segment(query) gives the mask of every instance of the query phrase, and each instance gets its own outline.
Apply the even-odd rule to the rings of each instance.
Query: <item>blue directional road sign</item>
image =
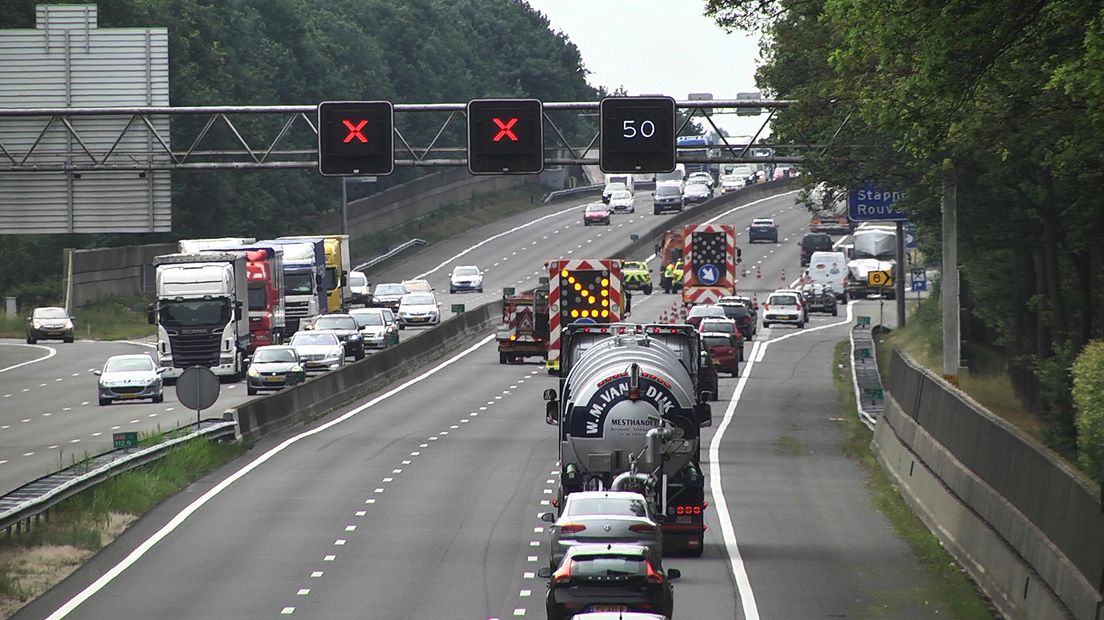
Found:
[[[903,192],[887,190],[883,188],[876,187],[874,183],[868,182],[862,188],[850,190],[848,197],[848,216],[850,220],[855,222],[876,221],[904,221],[908,219],[908,213],[895,209],[892,204],[904,198]]]
[[[911,222],[905,222],[903,228],[905,235],[905,247],[908,249],[916,249],[918,246],[917,232],[915,224]]]
[[[715,265],[707,263],[699,267],[697,271],[698,278],[701,283],[705,285],[714,285],[719,279],[720,275],[720,271]]]
[[[923,292],[927,290],[926,271],[923,269],[913,269],[911,272],[911,286],[910,288],[912,292]]]

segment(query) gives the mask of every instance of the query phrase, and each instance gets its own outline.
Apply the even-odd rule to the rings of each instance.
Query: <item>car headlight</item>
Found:
[[[247,375],[250,377],[257,377],[260,375],[259,374],[255,367],[251,366],[247,371]]]
[[[349,336],[349,340],[353,341],[357,341],[361,340],[362,336],[359,332],[352,334]]]
[[[293,365],[295,366],[291,367],[290,372],[303,372],[304,370],[302,366],[298,365]]]
[[[332,351],[327,353],[325,359],[338,359],[343,357],[343,351]]]
[[[32,324],[33,328],[38,329],[42,329],[42,324],[40,321],[34,320],[36,321],[32,321]]]

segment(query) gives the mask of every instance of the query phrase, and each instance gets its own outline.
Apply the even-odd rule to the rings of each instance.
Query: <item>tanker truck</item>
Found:
[[[561,511],[568,494],[579,491],[619,490],[640,492],[647,498],[662,528],[665,553],[702,554],[704,538],[705,478],[700,466],[700,428],[711,425],[710,394],[697,394],[696,373],[700,358],[699,336],[689,325],[641,325],[617,323],[608,325],[571,325],[565,328],[559,397],[554,389],[545,390],[546,422],[557,426],[559,438],[560,486],[555,505]]]

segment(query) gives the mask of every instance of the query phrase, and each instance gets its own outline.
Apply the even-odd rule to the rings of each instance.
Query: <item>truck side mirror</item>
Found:
[[[552,572],[551,568],[547,567],[541,567],[537,572],[538,577],[546,579],[552,577]]]
[[[551,388],[546,388],[543,393],[543,400],[548,401],[552,401],[556,400],[556,393],[555,389]]]
[[[148,324],[153,325],[157,324],[156,317],[156,311],[155,304],[149,304],[147,307],[147,318]]]
[[[550,425],[557,425],[559,416],[558,407],[558,401],[553,400],[546,402],[546,410],[545,414],[546,418],[546,423]]]
[[[235,303],[234,313],[234,317],[235,321],[241,320],[243,315],[242,308],[242,302],[239,301]]]
[[[699,404],[695,405],[695,411],[699,422],[699,426],[703,428],[712,426],[712,418],[711,407],[707,401]]]

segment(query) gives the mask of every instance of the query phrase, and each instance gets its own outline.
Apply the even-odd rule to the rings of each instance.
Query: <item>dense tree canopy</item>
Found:
[[[1008,352],[1019,390],[1048,417],[1052,444],[1062,450],[1074,445],[1068,369],[1075,354],[1103,332],[1100,265],[1104,264],[1104,171],[1101,144],[1104,139],[1104,2],[1097,0],[940,0],[909,2],[890,0],[707,0],[706,11],[723,27],[761,30],[765,63],[757,74],[760,87],[773,95],[802,102],[778,116],[774,134],[780,139],[836,144],[808,163],[809,181],[826,180],[845,188],[866,179],[881,179],[906,189],[929,257],[939,260],[939,203],[943,164],[951,161],[958,194],[960,254],[969,291],[968,310],[984,330],[980,336]]]
[[[99,27],[168,27],[171,101],[172,106],[310,104],[329,99],[386,99],[398,103],[461,102],[478,96],[532,96],[546,101],[593,100],[597,93],[588,85],[578,49],[561,33],[551,32],[547,19],[521,0],[163,0],[99,0]],[[339,180],[322,178],[312,171],[225,172],[173,173],[173,238],[233,235],[266,236],[302,231],[319,213],[335,208],[340,198]],[[60,268],[60,247],[141,243],[152,239],[147,235],[32,238],[0,235],[0,254],[32,255],[44,263]],[[0,28],[34,27],[34,0],[0,0]],[[414,145],[427,145],[438,125],[404,127],[404,134]],[[28,274],[0,266],[0,290],[9,291],[26,280]],[[392,182],[408,178],[412,170],[398,172]],[[455,123],[452,130],[463,131],[462,123]]]

